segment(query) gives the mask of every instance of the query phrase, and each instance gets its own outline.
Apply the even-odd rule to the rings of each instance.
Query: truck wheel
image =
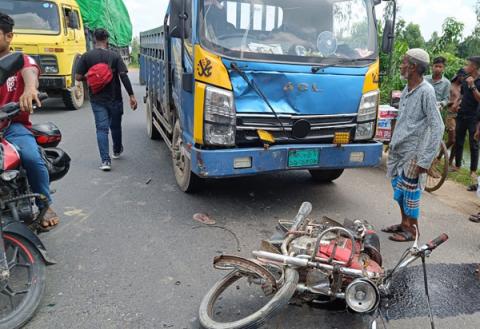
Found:
[[[175,176],[178,185],[182,191],[188,193],[193,192],[199,187],[200,183],[200,178],[194,174],[191,170],[191,160],[185,153],[184,144],[182,136],[182,132],[179,120],[177,120],[174,129],[173,133],[172,146],[172,159]]]
[[[153,115],[153,106],[150,93],[148,94],[146,102],[146,112],[147,130],[147,134],[149,138],[153,140],[157,140],[161,139],[161,136],[159,132],[155,126],[153,122],[154,122]]]
[[[83,83],[78,86],[74,86],[68,89],[63,91],[63,101],[65,105],[66,110],[72,111],[82,109],[80,108],[84,105],[85,99],[85,88]]]
[[[316,182],[324,183],[328,183],[333,181],[337,179],[343,174],[344,170],[345,169],[325,170],[321,170],[317,169],[315,170],[309,170],[313,180]]]

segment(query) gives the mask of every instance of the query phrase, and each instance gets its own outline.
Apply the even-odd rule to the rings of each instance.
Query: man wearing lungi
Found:
[[[394,199],[399,203],[402,219],[401,224],[390,226],[382,231],[393,234],[389,239],[399,242],[414,241],[418,228],[418,221],[420,213],[420,199],[425,186],[427,172],[438,153],[439,148],[445,127],[439,111],[436,105],[436,97],[434,89],[423,77],[429,65],[430,58],[427,52],[421,49],[411,49],[406,54],[400,67],[402,77],[407,80],[407,85],[402,93],[397,121],[390,145],[387,167],[387,175],[391,180],[394,192]]]

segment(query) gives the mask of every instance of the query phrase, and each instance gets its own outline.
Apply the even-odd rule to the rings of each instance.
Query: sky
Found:
[[[428,41],[434,31],[441,32],[442,22],[448,17],[453,17],[465,24],[465,29],[464,36],[469,35],[474,28],[476,21],[476,16],[473,8],[475,4],[476,0],[398,0],[400,8],[400,16],[408,22],[412,22],[420,25],[424,38]],[[158,27],[162,25],[166,9],[168,5],[168,0],[123,0],[129,10],[134,28],[134,35],[138,35],[139,32]],[[380,7],[376,10],[381,11],[383,7]]]

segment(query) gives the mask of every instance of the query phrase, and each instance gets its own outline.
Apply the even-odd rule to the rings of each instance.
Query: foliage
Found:
[[[130,66],[133,67],[138,67],[139,65],[138,59],[139,57],[140,49],[140,45],[138,37],[134,37],[131,44],[131,62]]]
[[[463,39],[464,23],[458,21],[450,17],[445,19],[443,24],[441,33],[435,32],[427,42],[422,35],[420,26],[412,23],[408,23],[402,19],[397,19],[395,36],[396,35],[394,51],[392,55],[380,54],[381,70],[383,74],[381,89],[381,97],[382,103],[388,103],[391,91],[402,89],[405,84],[400,77],[400,65],[404,55],[409,48],[423,48],[429,53],[432,59],[438,56],[444,56],[447,60],[447,65],[445,75],[450,80],[460,68],[464,66],[466,57],[480,55],[480,0],[477,0],[476,6],[478,23],[476,28],[472,34]],[[393,7],[391,6],[386,9],[384,19],[388,19],[392,14]],[[383,32],[379,28],[379,41],[381,44]]]

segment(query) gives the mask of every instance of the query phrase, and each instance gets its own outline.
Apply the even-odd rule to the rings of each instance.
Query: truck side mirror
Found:
[[[382,45],[382,51],[387,54],[391,54],[393,50],[394,40],[395,35],[394,34],[395,30],[393,21],[389,19],[385,23],[385,28],[384,26]]]
[[[171,0],[170,21],[170,33],[169,33],[171,37],[186,39],[190,37],[188,32],[190,29],[186,26],[189,21],[189,11],[188,2],[185,0]],[[183,29],[182,25],[185,27],[182,36],[182,29]]]
[[[78,15],[72,10],[73,11],[70,11],[68,15],[69,21],[68,27],[72,29],[80,29],[80,24]]]

